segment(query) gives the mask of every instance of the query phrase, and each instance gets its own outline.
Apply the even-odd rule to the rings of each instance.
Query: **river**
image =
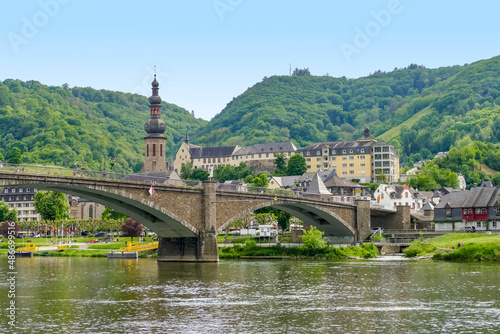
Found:
[[[8,305],[7,257],[0,257],[0,271],[1,333],[500,333],[500,263],[456,263],[404,260],[396,257],[371,260],[327,261],[279,261],[224,260],[217,264],[159,263],[152,259],[129,260],[98,258],[69,258],[41,257],[16,259],[16,330],[8,325],[5,310]]]

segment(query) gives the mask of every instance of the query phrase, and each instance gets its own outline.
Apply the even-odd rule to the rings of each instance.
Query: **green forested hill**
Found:
[[[88,88],[52,87],[46,86],[35,81],[26,82],[10,79],[0,83],[0,152],[7,159],[13,146],[21,148],[23,163],[35,163],[71,167],[76,163],[81,167],[85,165],[89,169],[100,170],[104,162],[108,162],[110,158],[115,161],[112,171],[119,172],[141,171],[144,152],[144,143],[143,138],[146,134],[143,127],[149,116],[149,103],[146,97],[136,95]],[[166,145],[167,153],[176,153],[177,143],[184,138],[185,130],[190,128],[193,132],[208,122],[193,117],[188,111],[177,106],[163,102],[162,112],[166,125]]]
[[[429,69],[416,65],[386,73],[378,71],[367,77],[353,79],[306,75],[294,76],[276,76],[265,78],[233,100],[210,122],[192,117],[190,113],[175,105],[163,103],[162,114],[167,126],[167,155],[175,153],[188,128],[192,143],[206,146],[229,145],[248,145],[267,142],[292,141],[298,146],[304,146],[314,142],[352,140],[362,137],[364,128],[369,125],[373,136],[381,140],[393,143],[399,151],[404,163],[431,157],[437,152],[447,150],[458,141],[468,137],[473,141],[500,143],[500,56],[468,65]],[[143,157],[145,133],[143,127],[149,112],[147,99],[143,96],[87,88],[51,87],[32,81],[5,80],[0,86],[0,151],[7,159],[12,147],[20,147],[24,163],[53,164],[68,167],[76,163],[85,164],[92,169],[98,169],[111,157],[116,160],[115,171],[139,171]]]
[[[417,160],[431,156],[440,151],[448,150],[457,140],[469,135],[473,141],[500,142],[500,56],[468,65],[428,69],[415,65],[385,73],[379,71],[367,77],[357,79],[335,78],[327,76],[277,76],[265,78],[229,103],[223,111],[201,130],[197,143],[211,145],[228,145],[291,140],[300,146],[322,141],[349,140],[360,138],[365,127],[369,126],[374,136],[394,144],[406,160]]]

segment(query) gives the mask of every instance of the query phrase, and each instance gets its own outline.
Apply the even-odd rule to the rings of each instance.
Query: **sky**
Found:
[[[498,22],[500,2],[491,0],[475,2],[466,1],[404,0],[302,0],[166,0],[160,1],[34,0],[12,1],[2,0],[0,15],[0,79],[35,80],[47,85],[59,86],[65,83],[74,86],[134,93],[150,97],[155,64],[162,99],[194,112],[196,117],[210,120],[233,99],[264,78],[276,75],[289,75],[290,68],[309,68],[312,75],[354,78],[366,76],[378,70],[389,71],[414,63],[431,68],[466,64],[500,55],[500,26]]]

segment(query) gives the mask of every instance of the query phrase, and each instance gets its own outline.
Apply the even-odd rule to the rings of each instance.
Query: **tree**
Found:
[[[14,237],[17,236],[18,232],[20,229],[20,228],[19,224],[12,221],[4,221],[0,226],[0,235],[5,236],[3,237],[8,237],[9,233],[9,231],[12,231],[12,227],[14,227]],[[12,235],[12,232],[10,232],[10,235]]]
[[[289,226],[290,219],[294,216],[288,213],[273,207],[265,207],[254,211],[257,213],[273,213],[276,218],[278,222],[278,227],[279,225],[282,230],[286,230]]]
[[[289,176],[300,175],[304,174],[307,170],[307,167],[306,160],[303,156],[299,154],[296,154],[291,157],[290,157],[287,168],[287,175]]]
[[[266,173],[262,172],[263,173],[259,173],[253,180],[252,186],[259,187],[268,187],[269,183],[268,177]]]
[[[142,233],[143,229],[143,225],[139,222],[136,220],[131,218],[127,218],[123,223],[122,228],[121,226],[122,235],[125,237],[131,237],[131,241],[133,241],[133,237],[139,237]]]
[[[5,159],[2,153],[0,151],[0,161],[4,161]]]
[[[16,164],[21,164],[23,163],[21,154],[21,150],[17,147],[13,147],[10,152],[8,160],[9,163]]]
[[[300,76],[311,75],[309,68],[301,69],[295,68],[295,70],[293,72],[292,76]]]
[[[195,180],[203,181],[208,180],[209,176],[208,172],[200,168],[197,168],[192,171],[190,179]]]
[[[275,174],[280,175],[284,175],[286,172],[287,165],[286,163],[286,159],[284,155],[285,154],[279,153],[275,155],[275,156],[274,164],[276,165]]]
[[[0,202],[0,222],[9,221],[17,221],[17,212],[15,208],[14,208],[11,210],[10,211],[8,205],[4,202]]]
[[[324,232],[318,230],[313,226],[311,226],[309,231],[305,230],[303,235],[302,236],[302,242],[305,248],[312,251],[320,249],[327,247],[327,243],[323,238]]]
[[[59,220],[63,220],[69,218],[68,212],[70,208],[68,201],[63,193],[52,191],[38,191],[34,197],[34,205],[37,212],[41,215],[44,220],[48,220],[52,221]]]
[[[123,220],[127,218],[128,217],[124,214],[120,212],[110,208],[106,207],[101,216],[102,219],[105,220]]]
[[[188,163],[182,164],[181,169],[181,173],[180,175],[181,179],[186,180],[190,179],[193,172],[193,167],[191,162],[186,162]]]

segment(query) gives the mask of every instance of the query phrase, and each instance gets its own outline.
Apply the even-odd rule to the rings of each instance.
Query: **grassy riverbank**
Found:
[[[378,249],[372,244],[365,244],[360,247],[327,247],[320,249],[308,249],[304,246],[296,247],[285,247],[277,245],[276,246],[266,247],[259,246],[253,243],[249,243],[243,246],[238,245],[227,247],[219,247],[219,259],[239,259],[243,257],[264,257],[299,259],[336,259],[359,258],[373,258],[379,255]]]
[[[421,241],[415,241],[407,248],[403,252],[407,257],[424,256],[432,257],[432,259],[441,260],[491,261],[500,261],[500,235],[496,234],[489,235],[480,233],[456,233],[454,234],[449,234]],[[465,246],[458,247],[459,243]]]

